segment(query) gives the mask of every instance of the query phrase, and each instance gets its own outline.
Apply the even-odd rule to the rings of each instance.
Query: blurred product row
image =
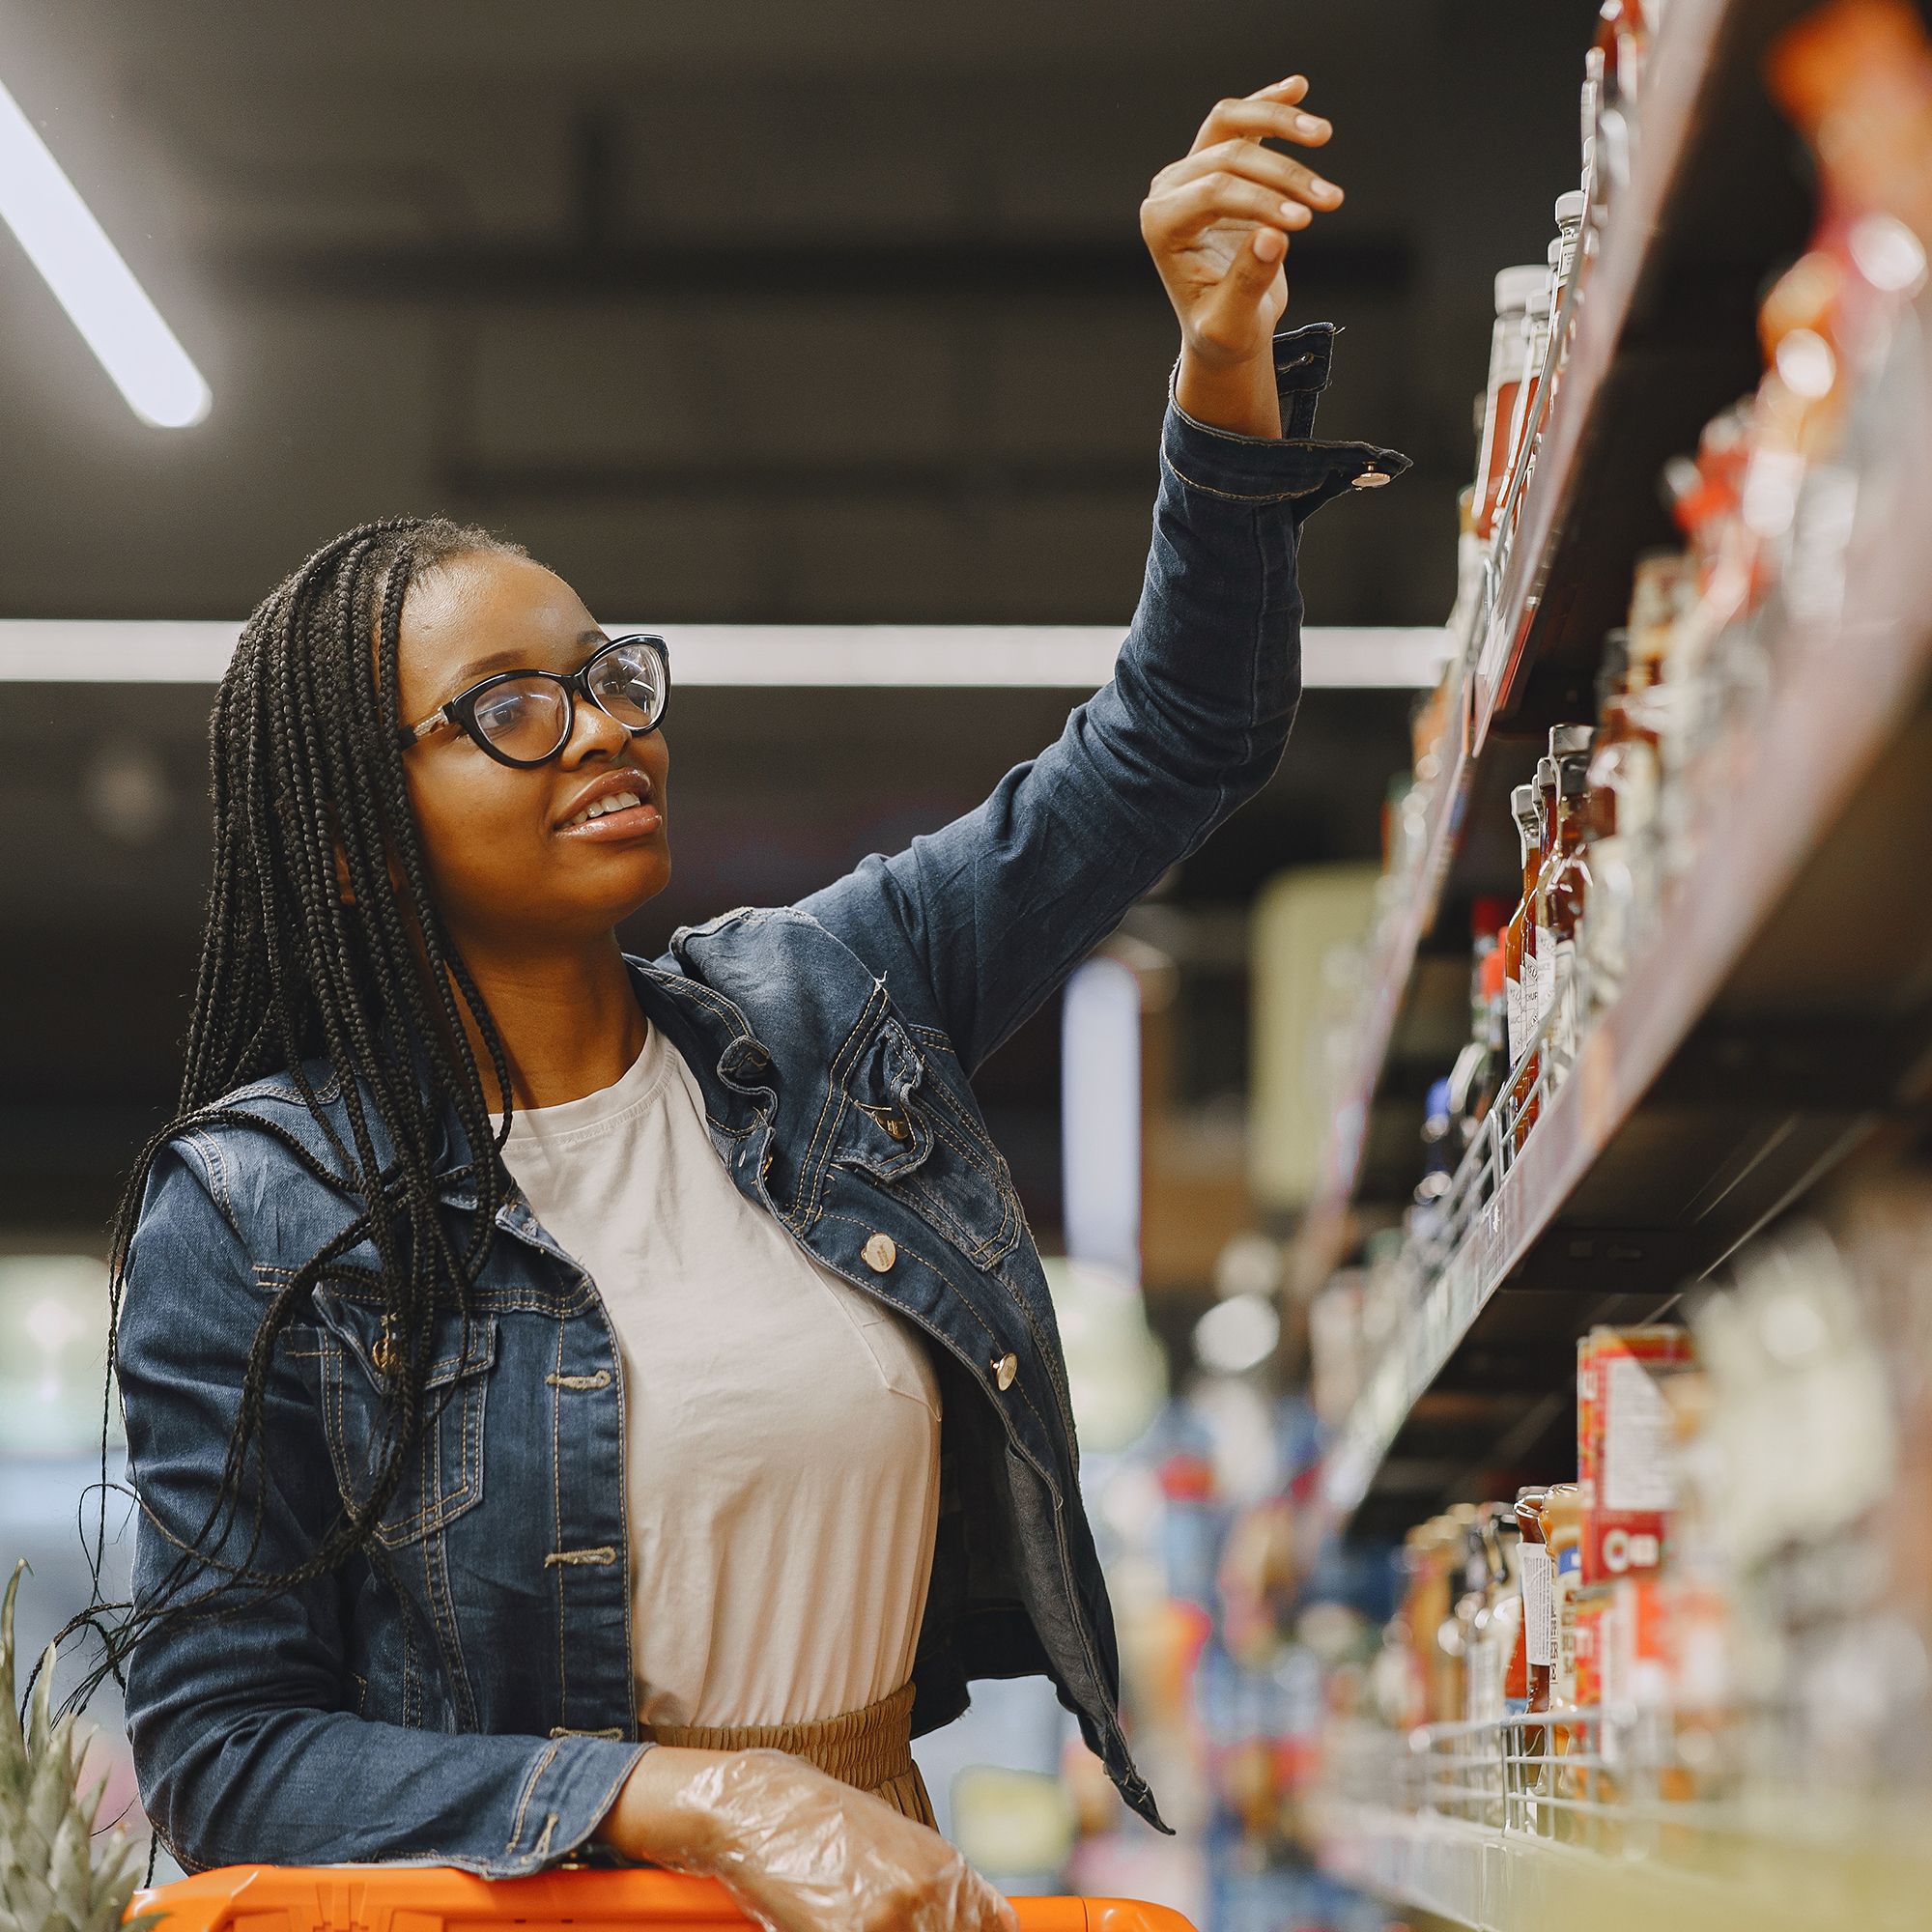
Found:
[[[1347,1270],[1315,1316],[1317,1401],[1331,1420],[1348,1408],[1528,1145],[1549,1101],[1573,1074],[1591,1031],[1646,965],[1689,952],[1730,857],[1713,831],[1734,832],[1753,792],[1783,790],[1803,775],[1767,769],[1754,756],[1766,709],[1837,674],[1847,623],[1871,620],[1858,606],[1857,578],[1873,567],[1874,526],[1892,509],[1901,427],[1928,420],[1926,260],[1932,207],[1918,192],[1932,174],[1932,61],[1920,41],[1904,41],[1902,9],[1850,7],[1784,43],[1771,74],[1793,117],[1813,133],[1829,114],[1840,134],[1819,155],[1827,190],[1812,245],[1773,282],[1759,313],[1765,366],[1757,390],[1712,419],[1694,455],[1672,459],[1661,479],[1685,544],[1636,556],[1626,622],[1602,640],[1595,720],[1560,723],[1509,798],[1522,864],[1515,905],[1482,895],[1472,900],[1469,1042],[1428,1092],[1420,1178],[1403,1225],[1370,1240],[1366,1271]],[[1463,590],[1452,621],[1460,651],[1417,715],[1415,773],[1398,787],[1378,907],[1386,923],[1420,891],[1433,791],[1452,782],[1457,714],[1492,630],[1495,545],[1479,519],[1464,528]],[[1330,1062],[1346,1068],[1353,1016],[1343,1015]],[[1520,455],[1534,449],[1536,423],[1518,402]],[[1562,360],[1552,350],[1541,382],[1553,389]],[[1506,408],[1492,368],[1491,417]]]

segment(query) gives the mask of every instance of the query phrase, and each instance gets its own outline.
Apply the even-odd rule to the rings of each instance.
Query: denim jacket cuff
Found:
[[[1321,441],[1311,438],[1318,399],[1329,379],[1336,325],[1318,321],[1283,330],[1273,337],[1272,354],[1283,430],[1281,438],[1256,437],[1202,423],[1182,409],[1177,399],[1179,357],[1170,375],[1168,407],[1162,434],[1163,466],[1183,485],[1214,497],[1255,503],[1287,502],[1300,518],[1346,490],[1377,488],[1410,467],[1410,459],[1399,451],[1360,440]]]
[[[604,1818],[639,1759],[653,1747],[650,1741],[630,1742],[593,1738],[569,1738],[557,1741],[539,1755],[520,1799],[508,1840],[497,1862],[505,1877],[543,1869],[568,1855],[585,1856],[585,1844]]]

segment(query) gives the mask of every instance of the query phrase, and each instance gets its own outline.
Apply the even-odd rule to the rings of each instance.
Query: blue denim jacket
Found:
[[[1167,1831],[1122,1733],[1114,1623],[1082,1498],[1065,1369],[1039,1256],[968,1080],[1170,866],[1192,852],[1277,769],[1299,694],[1297,546],[1304,518],[1367,476],[1399,474],[1408,459],[1372,444],[1309,440],[1335,331],[1316,323],[1275,338],[1285,439],[1254,439],[1201,425],[1169,401],[1145,588],[1111,681],[973,811],[788,907],[742,908],[678,931],[657,960],[625,954],[642,1009],[696,1070],[717,1150],[740,1189],[810,1253],[925,1330],[943,1391],[941,1513],[916,1665],[915,1735],[961,1714],[972,1678],[1045,1673],[1132,1809]],[[136,1643],[127,1673],[126,1708],[143,1805],[184,1870],[242,1861],[439,1863],[496,1878],[615,1855],[588,1836],[645,1748],[634,1710],[622,1367],[597,1289],[512,1187],[470,1315],[440,1310],[421,1452],[368,1548],[332,1576],[232,1617],[161,1630]],[[214,1497],[254,1330],[273,1292],[357,1210],[352,1195],[311,1175],[272,1127],[340,1177],[342,1159],[285,1074],[224,1095],[231,1119],[180,1131],[155,1161],[131,1246],[117,1348],[136,1522],[134,1600],[144,1603]],[[255,1569],[294,1567],[346,1497],[367,1495],[382,1417],[375,1246],[365,1237],[277,1347],[265,1398],[270,1478]],[[444,1114],[441,1201],[455,1225],[477,1207],[460,1126]],[[323,1056],[304,1065],[342,1146],[352,1146],[337,1073]],[[895,1258],[880,1272],[862,1258],[874,1233],[891,1236]],[[245,1554],[252,1506],[219,1548],[228,1561]]]

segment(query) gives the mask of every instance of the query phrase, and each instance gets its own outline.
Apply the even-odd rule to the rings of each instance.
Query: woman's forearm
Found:
[[[701,1869],[721,1848],[716,1821],[691,1796],[692,1781],[707,1767],[731,1754],[723,1750],[657,1745],[641,1756],[591,1835],[636,1860]]]

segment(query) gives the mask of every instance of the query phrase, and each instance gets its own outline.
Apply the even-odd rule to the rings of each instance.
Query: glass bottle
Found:
[[[1593,987],[1605,998],[1613,997],[1623,982],[1655,897],[1655,871],[1652,857],[1660,784],[1657,732],[1645,697],[1656,677],[1655,660],[1629,657],[1626,632],[1613,632],[1606,643],[1605,685],[1588,764],[1583,830],[1593,893],[1581,943]]]
[[[1524,310],[1519,353],[1520,360],[1509,435],[1509,452],[1495,526],[1508,530],[1516,522],[1533,467],[1543,420],[1538,402],[1551,330],[1550,287],[1547,270],[1544,282],[1531,297]]]
[[[1512,813],[1519,832],[1523,893],[1505,929],[1502,948],[1504,963],[1506,1039],[1509,1068],[1516,1069],[1522,1060],[1533,1022],[1534,1003],[1533,929],[1535,882],[1540,862],[1542,833],[1538,790],[1534,782],[1516,786],[1511,793]],[[1520,1110],[1534,1080],[1534,1066],[1525,1066],[1510,1088],[1512,1109]]]
[[[1535,783],[1535,846],[1525,853],[1525,905],[1520,970],[1523,1043],[1527,1044],[1536,1033],[1546,1009],[1546,972],[1552,954],[1539,932],[1542,920],[1541,886],[1550,861],[1555,832],[1557,775],[1555,760],[1546,755],[1537,762]],[[1515,1114],[1514,1146],[1520,1153],[1541,1109],[1537,1085],[1543,1068],[1541,1052],[1529,1052],[1511,1093]]]
[[[1552,1014],[1546,1037],[1548,1064],[1545,1091],[1551,1094],[1573,1061],[1582,1018],[1576,970],[1577,940],[1588,897],[1590,874],[1582,838],[1589,754],[1595,731],[1589,725],[1562,724],[1550,732],[1551,761],[1556,771],[1553,827],[1537,885],[1537,943],[1539,1002],[1543,1012]]]
[[[1547,295],[1547,269],[1542,263],[1512,267],[1497,272],[1494,283],[1495,313],[1477,470],[1475,534],[1487,544],[1492,538],[1511,455],[1510,441],[1524,355],[1523,327],[1531,302]]]

